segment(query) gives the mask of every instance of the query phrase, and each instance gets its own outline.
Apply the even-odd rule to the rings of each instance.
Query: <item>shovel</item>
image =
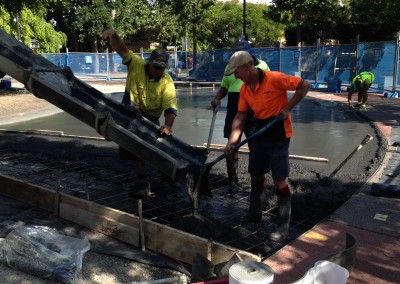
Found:
[[[202,168],[200,172],[198,180],[195,186],[194,193],[197,194],[200,192],[207,196],[212,197],[211,191],[208,185],[208,175],[212,167],[217,163],[228,156],[224,153],[216,158],[216,159],[210,162],[205,164]],[[281,116],[277,116],[276,118],[260,129],[236,145],[231,151],[232,152],[236,151],[250,140],[257,137],[276,124],[283,119]]]
[[[215,123],[216,115],[219,109],[220,105],[221,104],[217,104],[217,106],[213,107],[213,115],[210,129],[207,145],[207,149],[209,152],[212,136]]]

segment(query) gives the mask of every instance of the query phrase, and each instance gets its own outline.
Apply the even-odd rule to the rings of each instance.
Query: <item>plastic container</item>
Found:
[[[3,89],[10,89],[12,84],[11,85],[11,80],[2,80],[0,84],[0,88]]]
[[[340,93],[341,91],[341,82],[342,84],[341,80],[327,80],[328,86],[328,87],[327,91],[330,92]]]

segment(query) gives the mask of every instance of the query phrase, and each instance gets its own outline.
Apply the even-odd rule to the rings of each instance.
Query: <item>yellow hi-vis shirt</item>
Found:
[[[136,55],[130,50],[127,58],[122,63],[128,66],[128,71],[126,83],[126,90],[129,91],[131,103],[141,111],[154,117],[161,117],[162,112],[170,108],[177,110],[177,102],[175,86],[171,77],[165,70],[160,79],[150,79],[148,74],[146,72],[146,61]]]

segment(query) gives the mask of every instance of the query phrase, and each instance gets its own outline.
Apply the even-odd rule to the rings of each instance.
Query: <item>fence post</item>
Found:
[[[301,73],[302,69],[301,66],[302,68],[301,64],[302,50],[302,46],[301,42],[298,42],[298,50],[299,54],[298,59],[298,71],[300,75],[298,76],[301,77]]]
[[[393,81],[392,92],[395,92],[397,87],[398,66],[399,60],[399,54],[400,36],[400,32],[398,32],[397,35],[396,40],[395,53],[395,57],[393,77]]]
[[[66,48],[65,61],[65,66],[69,66],[70,64],[70,57],[68,48]]]
[[[282,46],[283,46],[282,42],[280,42],[278,52],[278,71],[282,72],[281,71],[281,58]]]
[[[316,48],[315,65],[315,84],[318,84],[318,80],[319,66],[319,56],[320,42],[320,38],[318,38],[316,44]]]
[[[358,66],[359,50],[359,34],[357,34],[355,40],[356,47],[355,54],[355,68],[354,72],[353,77],[357,74],[358,74]]]
[[[109,50],[107,47],[106,52],[106,66],[107,74],[106,81],[110,81],[111,80],[110,76],[109,63]]]

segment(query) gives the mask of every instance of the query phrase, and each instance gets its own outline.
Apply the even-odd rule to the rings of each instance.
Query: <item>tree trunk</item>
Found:
[[[91,47],[91,51],[94,53],[98,53],[97,41],[97,37],[98,36],[94,35],[92,37]]]
[[[301,27],[300,20],[297,20],[296,25],[296,38],[297,46],[301,46]]]
[[[197,30],[196,25],[193,25],[193,69],[196,69],[197,67]]]
[[[71,35],[70,43],[71,45],[71,50],[69,51],[73,52],[77,52],[79,51],[78,46],[78,41],[77,37],[78,38],[76,33],[74,32],[72,32]]]

